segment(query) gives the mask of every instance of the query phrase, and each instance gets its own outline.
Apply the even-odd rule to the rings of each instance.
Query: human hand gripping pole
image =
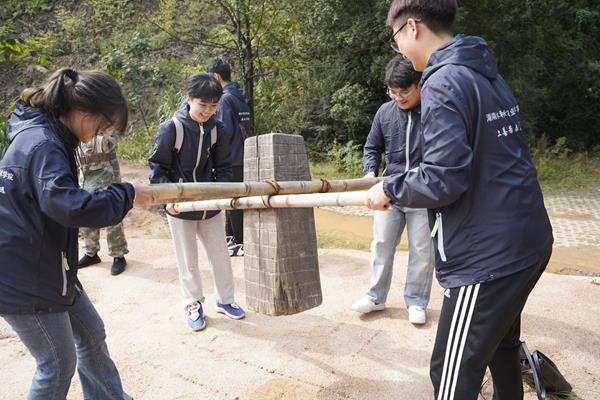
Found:
[[[365,202],[365,206],[371,209],[383,211],[388,209],[391,204],[391,199],[384,193],[383,187],[384,181],[380,181],[380,182],[371,187],[367,192],[367,196]]]
[[[138,208],[144,208],[157,202],[157,196],[155,192],[149,184],[138,182],[131,182],[134,188],[134,206]]]

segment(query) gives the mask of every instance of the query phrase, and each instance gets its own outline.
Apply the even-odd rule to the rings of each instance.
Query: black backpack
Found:
[[[558,398],[569,398],[572,387],[551,359],[539,351],[530,352],[525,342],[521,342],[520,355],[521,371],[524,381],[530,386],[535,389],[539,400],[546,400],[548,394]]]

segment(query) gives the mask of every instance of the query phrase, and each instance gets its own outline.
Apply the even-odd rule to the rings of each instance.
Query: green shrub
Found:
[[[352,176],[358,176],[362,175],[363,159],[362,146],[352,141],[342,144],[334,140],[331,148],[328,152],[329,159],[336,168],[338,172],[345,172]]]
[[[120,159],[126,160],[136,164],[145,164],[151,153],[153,147],[156,130],[138,129],[130,132],[121,139],[118,148],[118,152]]]
[[[0,159],[2,159],[3,158],[9,143],[8,141],[7,130],[7,122],[6,118],[0,118]]]

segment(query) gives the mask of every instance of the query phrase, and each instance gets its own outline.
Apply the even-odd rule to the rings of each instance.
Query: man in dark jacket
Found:
[[[426,323],[426,308],[429,302],[434,264],[432,241],[429,233],[428,214],[427,209],[403,207],[394,205],[385,211],[375,211],[373,223],[373,239],[371,247],[371,285],[366,295],[351,305],[354,311],[365,313],[384,309],[391,282],[395,250],[400,241],[405,225],[408,231],[409,243],[409,256],[404,293],[404,298],[408,311],[408,318],[411,323],[420,325]],[[401,56],[396,56],[386,65],[385,80],[390,101],[382,105],[376,114],[364,148],[364,171],[369,178],[378,175],[381,162],[381,154],[385,152],[385,168],[382,176],[388,176],[404,172],[419,165],[421,158],[420,88],[419,83],[422,74],[413,69],[412,64]]]
[[[549,261],[553,240],[551,227],[519,117],[520,109],[508,85],[498,73],[495,61],[486,42],[482,38],[451,34],[458,5],[455,0],[394,0],[388,15],[388,23],[393,29],[392,47],[410,59],[416,70],[422,71],[422,123],[424,146],[423,160],[418,167],[389,178],[369,190],[367,205],[380,210],[390,201],[405,206],[429,208],[433,235],[437,242],[436,269],[439,282],[446,290],[430,367],[436,398],[470,400],[477,398],[486,367],[492,371],[496,400],[523,399],[518,352],[520,345],[520,316],[529,294]]]
[[[222,88],[214,78],[206,73],[198,73],[189,78],[187,85],[187,97],[173,117],[160,125],[153,150],[149,160],[150,169],[150,183],[201,182],[230,182],[231,176],[230,134],[222,123],[214,116],[218,101],[222,94]],[[196,236],[201,241],[213,271],[216,291],[217,312],[223,313],[233,319],[243,318],[245,314],[243,309],[237,305],[234,299],[234,282],[231,264],[227,251],[223,221],[218,211],[191,212],[178,214],[171,203],[166,205],[167,217],[174,244],[183,299],[182,300],[190,329],[197,331],[206,328],[202,304],[204,297],[198,261]]]
[[[223,88],[223,95],[218,104],[216,117],[222,121],[227,131],[232,132],[231,140],[232,170],[232,182],[243,182],[244,142],[247,137],[252,135],[253,129],[251,116],[245,93],[236,82],[231,82],[231,67],[221,59],[215,59],[207,66],[207,72],[211,73]],[[231,256],[243,256],[243,210],[231,210],[226,212],[226,230],[228,237],[228,249]]]

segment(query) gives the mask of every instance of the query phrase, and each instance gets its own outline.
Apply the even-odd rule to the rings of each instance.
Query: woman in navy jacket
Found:
[[[61,69],[52,75],[45,86],[25,90],[9,120],[9,148],[0,163],[0,251],[0,314],[12,327],[36,360],[37,366],[28,399],[66,399],[71,379],[77,366],[85,398],[102,399],[130,399],[123,391],[118,372],[108,353],[103,323],[77,278],[78,226],[104,227],[119,223],[134,204],[142,206],[154,199],[147,186],[126,183],[114,184],[103,190],[90,193],[78,187],[75,152],[79,142],[87,142],[109,128],[123,133],[127,123],[127,106],[118,84],[110,75],[97,71],[75,71],[71,69]]]

